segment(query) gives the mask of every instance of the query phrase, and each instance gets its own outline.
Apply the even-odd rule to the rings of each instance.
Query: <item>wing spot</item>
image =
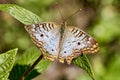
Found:
[[[54,51],[54,49],[51,50]]]
[[[63,52],[66,53],[66,51]]]
[[[41,34],[40,37],[43,37],[45,35]]]
[[[80,42],[76,43],[79,45],[80,45]]]

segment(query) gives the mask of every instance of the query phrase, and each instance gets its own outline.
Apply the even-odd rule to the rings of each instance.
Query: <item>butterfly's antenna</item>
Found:
[[[80,9],[78,10],[71,15],[67,18],[63,21],[66,21],[73,16],[82,10],[83,9]]]
[[[56,1],[56,5],[60,14],[61,17],[62,15],[62,20],[65,21],[65,18],[64,18],[60,9],[57,2]]]

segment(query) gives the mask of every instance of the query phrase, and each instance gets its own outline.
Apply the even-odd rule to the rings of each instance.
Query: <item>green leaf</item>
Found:
[[[35,47],[28,49],[24,54],[20,56],[16,62],[16,64],[13,69],[10,75],[9,79],[12,80],[18,80],[23,74],[35,61],[40,55],[42,55],[41,51]],[[27,77],[26,80],[30,80],[35,77],[41,73],[42,73],[46,70],[50,63],[50,61],[42,59],[38,64]],[[17,77],[14,77],[15,76]]]
[[[21,7],[14,4],[0,4],[0,10],[4,11],[8,13],[19,21],[26,25],[31,24],[33,24],[41,22],[41,18],[39,17],[35,14]]]
[[[18,49],[14,49],[12,50],[11,50],[5,53],[1,54],[0,55],[0,79],[3,80],[7,80],[10,72],[13,66],[15,61],[15,57]]]
[[[73,64],[74,64],[80,67],[86,71],[93,80],[95,80],[93,71],[91,67],[90,63],[87,57],[85,56],[87,55],[83,55],[73,60]]]
[[[33,47],[29,49],[24,53],[23,52],[23,56],[22,54],[18,59],[16,63],[22,65],[27,65],[31,64],[42,54],[40,50],[39,50],[35,47]]]
[[[50,61],[46,59],[42,59],[35,68],[39,73],[42,73],[47,69],[51,62]]]

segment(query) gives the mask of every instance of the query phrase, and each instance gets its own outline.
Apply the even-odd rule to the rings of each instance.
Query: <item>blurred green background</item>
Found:
[[[92,64],[92,65],[95,75],[96,80],[120,80],[120,0],[0,0],[1,5],[2,4],[7,3],[11,3],[16,4],[25,8],[35,13],[43,19],[43,21],[61,21],[62,16],[66,18],[68,17],[79,9],[81,9],[81,11],[75,14],[75,15],[68,19],[67,23],[70,25],[79,27],[88,33],[92,36],[98,41],[100,48],[100,50],[98,54],[88,55],[89,58]],[[25,30],[23,26],[25,26],[23,24],[16,20],[8,14],[3,12],[0,12],[0,53],[4,52],[10,49],[18,47],[19,48],[19,52],[18,55],[22,54],[25,51],[31,47],[33,47],[34,46],[28,34]],[[85,75],[81,75],[83,76],[78,77],[78,80],[89,80],[89,77]],[[58,9],[59,6],[62,15],[61,17],[60,13]],[[57,5],[56,3],[57,1]]]

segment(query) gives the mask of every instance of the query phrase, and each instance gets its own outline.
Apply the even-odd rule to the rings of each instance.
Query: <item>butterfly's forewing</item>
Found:
[[[58,56],[59,50],[60,33],[60,25],[57,24],[52,22],[47,22],[43,23],[30,25],[26,25],[25,28],[30,35],[32,39],[35,44],[42,52],[44,56],[44,57],[52,61]]]
[[[64,29],[66,30],[65,31],[63,36],[61,48],[60,47],[59,61],[64,62],[64,59],[66,59],[67,63],[70,64],[72,60],[72,59],[77,57],[81,54],[87,53],[85,54],[90,53],[94,53],[98,52],[98,45],[96,41],[90,36],[86,33],[80,29],[76,27],[68,27]]]

